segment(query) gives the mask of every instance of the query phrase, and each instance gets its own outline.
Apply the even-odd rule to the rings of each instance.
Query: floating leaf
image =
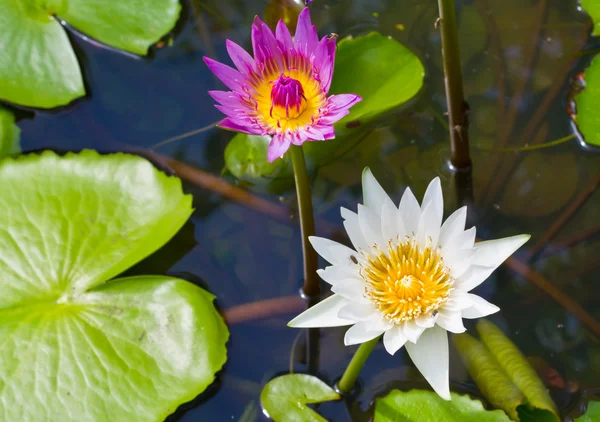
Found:
[[[583,9],[590,15],[594,24],[593,35],[597,36],[600,35],[600,3],[596,0],[580,0],[580,4]]]
[[[224,153],[226,167],[234,176],[241,180],[252,181],[256,181],[263,177],[269,179],[276,177],[291,176],[291,164],[288,156],[286,155],[283,160],[277,160],[271,164],[267,158],[267,152],[271,137],[267,136],[258,136],[239,133],[233,137],[227,146]]]
[[[64,105],[86,94],[78,62],[63,27],[53,16],[58,15],[79,30],[109,45],[139,54],[146,54],[150,45],[155,42],[175,25],[180,11],[178,0],[124,0],[116,1],[92,0],[44,1],[0,0],[0,39],[5,40],[0,58],[0,99],[24,106],[50,108]]]
[[[0,98],[20,105],[44,108],[50,108],[67,104],[76,98],[85,95],[85,91],[79,65],[64,29],[57,21],[46,13],[34,9],[35,3],[19,0],[0,0],[0,39],[4,40],[0,57]]]
[[[192,213],[191,196],[183,194],[180,180],[163,174],[142,158],[124,154],[102,156],[91,150],[77,154],[70,153],[62,157],[52,152],[3,159],[0,163],[0,269],[0,336],[3,340],[0,356],[0,419],[8,421],[43,420],[129,421],[162,421],[182,403],[189,401],[211,384],[226,359],[227,328],[212,304],[214,296],[193,284],[167,276],[142,276],[110,280],[158,249],[178,231]]]
[[[592,61],[590,65],[585,71],[584,75],[585,81],[585,87],[580,93],[575,96],[575,100],[577,111],[576,121],[578,128],[581,132],[585,141],[591,145],[600,146],[600,116],[597,110],[597,106],[600,101],[600,55],[597,55]]]
[[[260,398],[263,409],[268,415],[272,419],[276,422],[325,422],[327,421],[307,406],[307,404],[336,400],[340,399],[339,394],[335,392],[332,388],[316,377],[304,374],[293,374],[277,377],[266,384],[261,394]]]
[[[468,396],[451,393],[452,401],[442,400],[435,392],[420,390],[412,390],[408,392],[393,390],[386,397],[376,399],[374,422],[418,422],[425,421],[448,422],[511,422],[503,411],[499,410],[489,411],[485,409],[480,401],[474,400]]]
[[[11,112],[0,106],[0,158],[8,155],[20,153],[20,146],[19,142],[20,138],[20,129],[15,123],[15,117]]]
[[[147,54],[149,47],[155,43],[175,26],[181,9],[179,0],[122,0],[116,1],[96,0],[69,0],[67,8],[58,15],[75,28],[110,46],[142,55]]]
[[[584,415],[580,417],[575,419],[575,422],[596,422],[600,421],[600,402],[590,402],[587,407],[587,411]]]
[[[553,401],[550,396],[547,389],[542,382],[535,371],[516,346],[503,334],[501,330],[488,320],[482,319],[477,324],[477,330],[483,343],[495,358],[499,365],[524,395],[532,407],[548,411],[556,417],[548,420],[559,420],[558,412]]]
[[[352,121],[358,121],[362,123],[394,107],[401,105],[416,95],[423,85],[424,69],[420,60],[407,48],[394,39],[373,31],[369,35],[345,39],[339,43],[336,58],[334,75],[331,88],[331,94],[354,93],[359,95],[364,99],[353,107],[349,115],[336,124],[337,129]]]

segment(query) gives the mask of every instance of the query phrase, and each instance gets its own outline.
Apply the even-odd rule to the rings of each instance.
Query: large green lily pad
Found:
[[[6,156],[20,152],[20,129],[15,123],[15,117],[11,112],[1,106],[0,107],[0,159]]]
[[[575,422],[595,422],[600,421],[600,402],[595,401],[588,404],[586,413],[580,417],[575,419]]]
[[[42,108],[51,108],[64,105],[86,94],[78,62],[64,29],[54,16],[59,16],[80,31],[106,44],[137,54],[146,54],[149,47],[174,26],[179,15],[180,7],[178,0],[123,0],[115,1],[93,0],[50,0],[46,1],[26,0],[0,0],[0,37],[4,42],[0,59],[0,99],[19,105]]]
[[[310,404],[341,399],[340,395],[322,381],[314,376],[303,374],[291,374],[281,376],[274,379],[265,385],[260,398],[262,407],[267,415],[276,422],[326,422],[326,420],[306,405]]]
[[[590,15],[594,24],[593,35],[600,35],[600,3],[596,0],[580,0],[580,4],[583,9]]]
[[[352,107],[350,114],[340,121],[338,128],[351,121],[358,121],[362,123],[394,107],[401,105],[416,95],[423,85],[424,68],[420,60],[410,50],[394,39],[377,32],[373,32],[364,36],[340,40],[337,51],[334,74],[330,94],[352,93],[360,95],[364,100]]]
[[[480,401],[474,400],[468,396],[451,393],[452,400],[448,401],[442,399],[435,392],[420,390],[412,390],[408,392],[393,390],[386,397],[376,399],[374,422],[420,422],[425,421],[448,422],[511,422],[508,417],[502,410],[487,411]]]
[[[62,157],[52,152],[0,160],[0,370],[0,420],[11,421],[41,420],[48,421],[162,421],[182,403],[192,399],[210,385],[226,359],[227,328],[212,304],[213,295],[186,281],[164,276],[142,276],[110,280],[159,248],[180,229],[192,212],[190,195],[183,195],[180,179],[164,175],[142,158],[124,154],[102,156],[92,150]]]
[[[577,110],[576,123],[583,136],[584,140],[591,145],[600,146],[600,116],[597,111],[597,106],[600,101],[600,54],[592,60],[590,66],[584,71],[585,87],[580,93],[575,96],[575,101]]]

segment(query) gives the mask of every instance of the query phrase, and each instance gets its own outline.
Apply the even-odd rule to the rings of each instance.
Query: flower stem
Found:
[[[304,267],[304,276],[303,293],[309,297],[315,297],[319,294],[320,288],[317,276],[317,255],[307,239],[315,234],[315,228],[310,188],[304,155],[301,146],[291,145],[290,152],[293,166],[299,211],[302,240]]]
[[[342,394],[347,394],[351,392],[362,369],[366,361],[374,348],[380,337],[380,336],[377,337],[360,345],[337,385],[338,391]]]
[[[471,163],[469,153],[468,124],[468,105],[464,98],[459,45],[454,0],[438,0],[439,11],[440,15],[439,23],[441,27],[441,33],[447,103],[449,119],[449,126],[451,149],[450,163],[457,169],[464,169],[470,167]]]

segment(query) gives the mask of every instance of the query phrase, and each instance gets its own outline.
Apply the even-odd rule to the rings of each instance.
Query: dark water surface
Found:
[[[469,207],[469,218],[480,238],[493,238],[522,233],[532,233],[532,239],[516,256],[523,261],[533,251],[530,267],[600,321],[599,247],[600,243],[600,192],[594,191],[600,176],[600,154],[582,148],[575,140],[549,149],[506,153],[491,150],[550,142],[571,133],[571,122],[565,110],[571,77],[582,71],[593,55],[577,55],[580,51],[600,48],[597,40],[588,38],[591,25],[587,16],[577,10],[576,0],[458,0],[460,32],[466,94],[470,103],[474,198]],[[46,148],[74,150],[92,148],[102,151],[149,147],[165,139],[216,122],[221,116],[206,91],[223,88],[202,62],[204,54],[228,63],[224,45],[227,37],[249,48],[250,25],[255,14],[262,15],[266,4],[260,0],[189,0],[171,48],[156,49],[153,59],[137,59],[95,46],[74,36],[89,93],[88,97],[60,112],[42,113],[20,121],[23,150]],[[367,164],[396,202],[407,185],[421,198],[428,182],[439,174],[444,185],[446,216],[458,205],[444,161],[448,155],[447,132],[443,122],[445,106],[439,32],[434,29],[437,10],[436,0],[315,0],[311,14],[321,34],[358,35],[377,30],[406,44],[425,63],[426,84],[415,100],[383,117],[366,139],[315,173],[313,188],[318,235],[346,241],[339,213],[340,205],[354,210],[360,198],[360,173]],[[218,307],[229,308],[251,302],[296,295],[302,275],[300,237],[293,191],[269,193],[269,186],[249,186],[251,190],[285,209],[290,218],[275,218],[228,200],[211,191],[186,182],[185,190],[194,195],[196,211],[190,221],[167,247],[131,270],[137,273],[172,273],[204,285],[218,297]],[[579,320],[530,280],[504,266],[476,291],[503,310],[492,318],[526,354],[542,367],[542,377],[555,383],[551,393],[565,415],[575,415],[587,394],[600,387],[600,342]],[[258,400],[262,385],[272,377],[289,371],[292,347],[301,331],[285,327],[297,310],[268,318],[230,324],[229,360],[214,386],[170,419],[182,421],[263,421]],[[361,375],[358,395],[345,403],[324,404],[318,410],[333,421],[366,420],[371,398],[392,388],[427,387],[403,350],[391,358],[379,344]],[[161,147],[158,151],[218,176],[223,168],[223,151],[233,134],[214,128],[199,135]],[[320,358],[315,372],[328,382],[339,378],[356,347],[343,347],[344,327],[321,330]],[[452,350],[450,376],[455,389],[478,394],[457,354]],[[301,335],[292,362],[296,371],[307,371]],[[556,225],[572,207],[575,211],[563,226]],[[552,369],[561,376],[552,378]]]

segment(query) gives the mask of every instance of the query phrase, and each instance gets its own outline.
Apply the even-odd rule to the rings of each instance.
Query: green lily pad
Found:
[[[146,54],[149,46],[158,40],[175,25],[180,11],[178,0],[124,0],[116,1],[88,0],[53,0],[43,1],[21,0],[0,0],[0,39],[5,40],[0,58],[0,99],[20,105],[41,108],[51,108],[64,105],[86,94],[78,62],[65,30],[53,15],[59,16],[77,29],[109,45],[138,54]]]
[[[586,413],[580,417],[575,419],[575,422],[596,422],[600,421],[600,402],[589,402]]]
[[[583,9],[590,15],[594,24],[593,35],[597,36],[600,35],[600,3],[596,0],[580,0],[580,4]]]
[[[64,12],[60,12],[59,16],[72,26],[84,33],[108,45],[140,55],[146,55],[150,46],[158,41],[174,27],[179,16],[181,8],[179,0],[122,0],[116,1],[96,0],[69,0]]]
[[[253,182],[257,181],[261,179],[270,180],[277,177],[289,177],[293,175],[291,168],[290,158],[286,155],[283,160],[277,160],[271,164],[267,158],[268,145],[271,139],[269,136],[257,136],[240,133],[233,137],[227,146],[224,153],[226,167],[237,179]]]
[[[337,129],[352,121],[358,121],[362,123],[388,110],[404,103],[416,95],[423,85],[424,68],[420,60],[410,50],[394,39],[375,32],[363,36],[340,40],[337,50],[334,74],[330,91],[331,94],[353,93],[361,96],[363,100],[352,107],[349,114],[336,125]]]
[[[11,112],[0,106],[0,158],[10,155],[19,153],[21,149],[19,144],[20,138],[20,129],[15,123],[15,117]]]
[[[510,422],[508,416],[501,410],[490,411],[485,409],[480,401],[475,400],[466,395],[451,393],[452,399],[448,401],[442,399],[435,392],[420,390],[412,390],[408,392],[393,390],[386,397],[376,399],[374,422],[418,422],[425,421],[448,422]]]
[[[582,134],[585,141],[591,145],[600,146],[600,116],[597,111],[597,105],[600,101],[600,54],[592,60],[590,66],[584,71],[585,87],[580,93],[575,96],[575,100],[577,112],[576,121],[578,128]]]
[[[268,416],[276,422],[326,422],[326,420],[306,405],[328,401],[337,400],[341,398],[332,388],[316,377],[304,374],[292,374],[278,377],[266,384],[260,396],[261,404]]]
[[[0,160],[0,256],[0,339],[0,419],[8,421],[43,420],[129,421],[162,421],[182,403],[191,400],[213,382],[215,374],[225,362],[228,330],[212,303],[214,296],[189,282],[165,276],[145,276],[111,279],[160,248],[180,229],[192,212],[190,195],[183,195],[180,180],[160,172],[144,159],[127,154],[101,155],[92,151],[60,156],[50,151]]]
[[[488,401],[493,405],[504,410],[514,421],[522,421],[557,422],[559,418],[557,409],[546,388],[531,365],[514,344],[492,323],[486,320],[480,320],[476,325],[481,338],[481,342],[467,334],[453,335],[453,341],[472,378]]]

